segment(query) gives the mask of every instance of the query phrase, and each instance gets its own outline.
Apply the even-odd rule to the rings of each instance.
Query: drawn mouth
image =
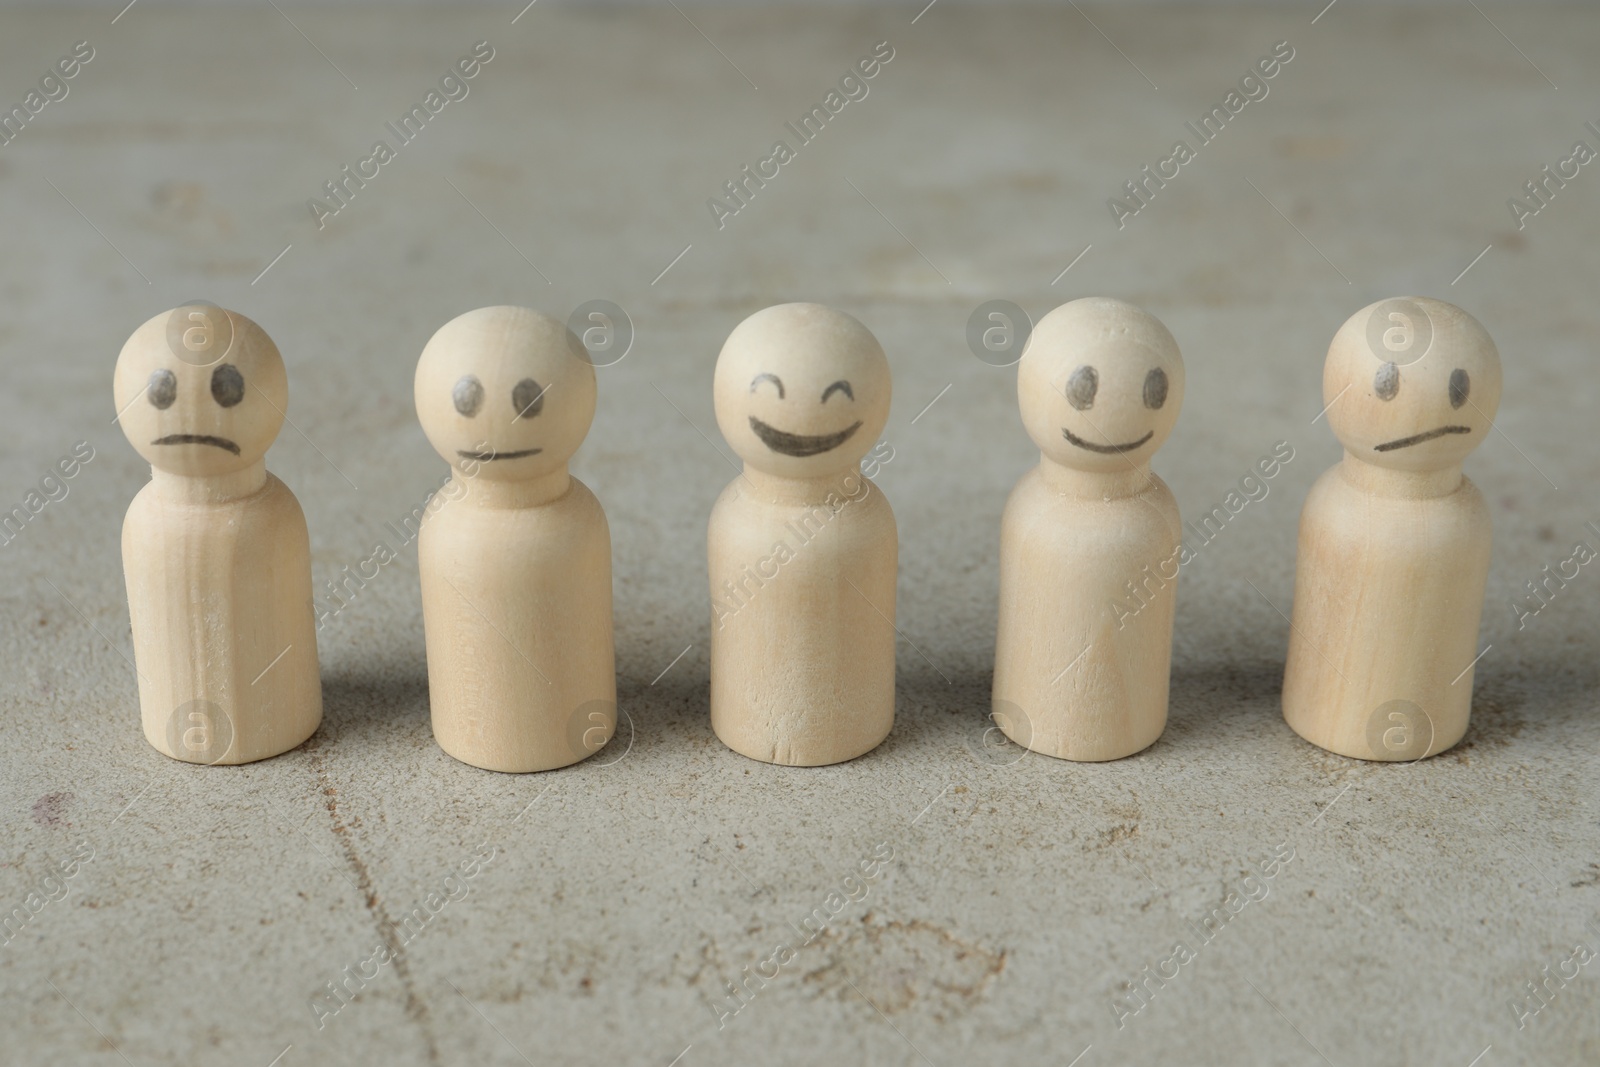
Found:
[[[860,420],[843,430],[834,434],[814,436],[798,435],[779,430],[751,416],[749,422],[752,429],[765,445],[774,452],[796,457],[806,457],[820,454],[838,447],[851,437],[862,424]]]
[[[1104,454],[1119,454],[1133,450],[1143,445],[1153,437],[1153,430],[1136,440],[1128,443],[1113,445],[1105,445],[1093,443],[1080,438],[1064,427],[1063,433],[1066,440],[1078,447],[1094,452]]]
[[[172,434],[151,442],[156,445],[172,445],[195,444],[209,445],[220,448],[237,456],[241,454],[241,449],[237,444],[224,438],[207,435],[185,434]]]
[[[458,450],[458,455],[465,459],[482,462],[523,458],[541,453],[542,448],[532,448],[513,452],[497,452],[493,451],[481,452]]]
[[[1450,425],[1441,427],[1422,433],[1380,444],[1374,447],[1374,451],[1385,452],[1408,447],[1450,434],[1464,434],[1472,432],[1469,427],[1457,425]]]

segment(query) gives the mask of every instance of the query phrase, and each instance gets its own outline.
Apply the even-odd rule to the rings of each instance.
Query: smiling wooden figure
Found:
[[[1322,387],[1328,422],[1345,450],[1343,460],[1316,480],[1301,516],[1294,605],[1283,693],[1284,718],[1296,732],[1319,747],[1367,760],[1415,760],[1451,748],[1468,728],[1479,623],[1487,579],[1491,536],[1489,511],[1480,493],[1462,473],[1462,461],[1488,434],[1502,392],[1498,349],[1481,325],[1458,307],[1435,299],[1415,297],[1383,300],[1357,312],[1337,331],[1326,357]]]
[[[597,752],[614,733],[616,716],[610,531],[602,506],[587,486],[568,474],[568,464],[591,427],[597,400],[595,369],[581,343],[562,322],[523,307],[497,306],[467,312],[441,327],[424,348],[415,375],[415,404],[424,433],[453,469],[452,480],[426,510],[418,539],[432,723],[436,740],[448,754],[468,764],[496,771],[527,772],[565,767]]]
[[[1024,428],[1041,450],[1040,464],[1021,478],[1008,499],[1001,525],[1000,594],[992,711],[996,724],[1017,744],[1055,757],[1081,761],[1109,761],[1136,753],[1156,741],[1166,726],[1174,607],[1180,548],[1180,517],[1174,497],[1149,464],[1177,422],[1184,391],[1184,368],[1177,344],[1161,322],[1134,305],[1108,298],[1084,298],[1060,306],[1037,323],[1019,363],[1018,394]]]
[[[213,305],[193,304],[154,317],[133,333],[120,353],[113,380],[119,423],[132,446],[152,467],[151,482],[136,495],[125,517],[122,545],[144,734],[151,745],[170,757],[201,764],[238,764],[271,757],[296,747],[315,731],[321,720],[322,702],[306,521],[291,490],[265,469],[265,454],[285,421],[288,379],[278,349],[257,323]]]
[[[892,728],[895,694],[897,527],[889,503],[858,466],[886,424],[891,394],[890,370],[882,348],[865,326],[847,314],[817,304],[795,303],[769,307],[747,318],[728,337],[714,369],[714,404],[719,428],[744,462],[743,473],[721,493],[710,515],[708,542],[713,618],[711,641],[711,721],[716,734],[730,748],[754,759],[793,766],[818,766],[850,760],[878,746]]]

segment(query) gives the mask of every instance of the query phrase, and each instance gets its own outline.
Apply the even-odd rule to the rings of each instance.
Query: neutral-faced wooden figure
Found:
[[[562,322],[526,308],[498,305],[467,312],[437,330],[420,357],[415,377],[415,404],[425,435],[452,468],[452,477],[425,509],[418,542],[432,722],[436,740],[449,755],[474,766],[506,772],[542,771],[570,765],[598,751],[614,733],[617,712],[612,616],[611,541],[605,513],[593,493],[567,469],[589,429],[597,406],[595,369],[581,343]]]
[[[113,379],[119,425],[137,452],[152,465],[152,481],[137,494],[126,515],[122,543],[144,735],[154,747],[175,759],[204,764],[238,764],[271,757],[296,747],[317,730],[322,704],[307,525],[291,490],[266,470],[265,455],[287,416],[287,376],[279,352],[264,330],[243,315],[198,303],[155,316],[133,333],[120,353]]]
[[[1403,297],[1378,302],[1352,315],[1334,336],[1324,365],[1323,392],[1328,422],[1345,450],[1342,460],[1316,480],[1301,516],[1292,622],[1283,693],[1284,718],[1299,735],[1329,751],[1365,760],[1414,760],[1452,748],[1467,730],[1491,539],[1489,511],[1479,491],[1462,473],[1462,462],[1491,429],[1501,390],[1501,366],[1495,344],[1477,320],[1451,304],[1429,298]]]
[[[1155,743],[1166,724],[1176,583],[1180,561],[1180,517],[1173,495],[1149,465],[1177,421],[1185,388],[1184,366],[1175,339],[1157,319],[1134,305],[1109,298],[1083,298],[1058,307],[1038,322],[1019,362],[1018,395],[1024,428],[1042,452],[1040,463],[1017,483],[1003,513],[1000,544],[1000,606],[993,687],[992,717],[1009,738],[1026,748],[1060,758],[1082,761],[1115,760]]]
[[[890,370],[882,348],[867,328],[847,314],[817,304],[795,303],[764,308],[741,323],[724,343],[714,373],[714,405],[720,429],[745,466],[719,497],[710,516],[708,543],[713,616],[711,642],[711,721],[717,736],[732,749],[756,760],[795,766],[817,766],[850,760],[875,748],[892,728],[895,696],[897,533],[891,506],[858,466],[886,424],[891,394]]]

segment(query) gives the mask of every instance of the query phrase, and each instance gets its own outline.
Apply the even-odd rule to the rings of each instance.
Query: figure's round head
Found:
[[[812,478],[853,470],[876,441],[887,420],[891,396],[891,373],[882,347],[864,325],[848,314],[813,303],[791,303],[767,307],[738,324],[723,346],[714,372],[714,404],[719,427],[734,450],[754,469],[779,477]]]
[[[1337,332],[1327,353],[1323,378],[1323,397],[1330,426],[1345,449],[1360,460],[1387,468],[1414,471],[1441,470],[1458,464],[1481,442],[1491,426],[1501,393],[1501,368],[1496,346],[1479,322],[1452,304],[1422,296],[1382,300],[1354,314]]]
[[[446,461],[472,475],[496,481],[526,481],[564,468],[585,438],[594,417],[597,393],[595,371],[580,342],[562,322],[533,310],[512,306],[494,306],[466,312],[442,326],[427,343],[419,359],[414,382],[415,405],[421,425],[431,444]]]
[[[1169,436],[1181,410],[1185,381],[1184,366],[1175,340],[1159,320],[1132,304],[1110,298],[1092,297],[1072,301],[1051,311],[1034,327],[1019,364],[1018,397],[1024,427],[1046,457],[1064,466],[1088,472],[1117,473],[1148,462]]]
[[[114,396],[121,428],[137,452],[159,470],[183,476],[212,477],[234,473],[260,462],[281,428],[287,407],[287,374],[277,347],[258,325],[242,315],[199,302],[157,315],[138,328],[123,346],[114,371]]]

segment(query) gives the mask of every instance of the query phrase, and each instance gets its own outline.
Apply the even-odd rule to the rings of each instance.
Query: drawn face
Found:
[[[714,376],[714,401],[719,427],[736,452],[753,468],[781,477],[818,477],[853,469],[879,436],[887,419],[891,389],[889,368],[883,351],[871,333],[853,317],[820,305],[795,303],[769,307],[749,317],[734,330],[720,353]]]
[[[114,397],[122,430],[136,450],[157,469],[184,476],[213,477],[240,471],[260,462],[281,428],[287,407],[286,372],[277,348],[259,326],[240,314],[198,303],[158,315],[138,328],[123,347],[114,372]]]
[[[1392,469],[1421,471],[1443,469],[1459,464],[1483,439],[1492,425],[1502,387],[1498,351],[1483,327],[1464,311],[1444,302],[1427,298],[1407,297],[1381,301],[1357,312],[1341,327],[1330,346],[1324,368],[1323,390],[1329,424],[1347,451],[1360,460]]]
[[[442,457],[468,475],[499,481],[524,481],[563,468],[586,436],[596,407],[596,375],[579,342],[562,322],[523,307],[497,306],[467,312],[441,327],[428,342],[419,360],[414,383],[416,410],[427,438]]]
[[[1183,364],[1176,343],[1159,321],[1134,305],[1107,298],[1085,298],[1060,306],[1038,322],[1019,365],[1018,398],[1025,427],[1043,454],[1062,465],[1085,471],[1117,473],[1146,464],[1172,431],[1181,406],[1185,380]]]

